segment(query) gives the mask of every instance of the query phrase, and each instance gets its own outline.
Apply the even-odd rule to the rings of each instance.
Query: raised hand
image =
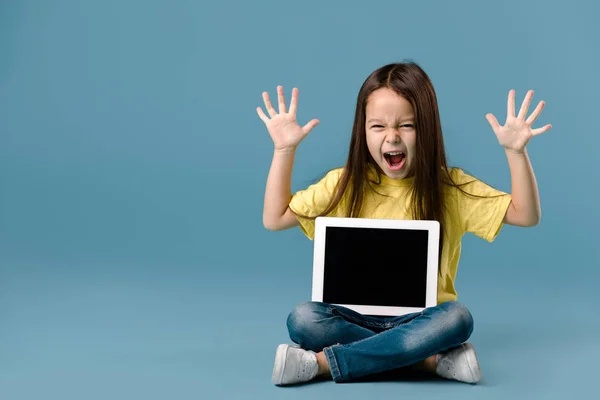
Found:
[[[487,114],[486,117],[497,137],[500,144],[507,150],[516,153],[523,153],[526,146],[532,137],[544,133],[553,127],[549,124],[541,128],[533,129],[531,127],[540,114],[545,104],[545,101],[540,101],[537,107],[529,117],[525,119],[533,94],[532,90],[528,91],[520,109],[519,114],[515,117],[515,107],[514,102],[515,94],[515,90],[509,90],[508,103],[507,118],[504,126],[500,126],[493,114]]]
[[[298,100],[298,89],[293,87],[292,96],[289,112],[286,111],[286,107],[283,88],[281,85],[277,87],[278,96],[279,114],[276,112],[271,103],[267,92],[263,92],[263,98],[267,111],[271,118],[269,119],[264,113],[260,107],[257,107],[257,112],[260,118],[265,124],[277,151],[294,151],[298,145],[319,122],[316,118],[312,120],[302,127],[297,122],[296,115]]]

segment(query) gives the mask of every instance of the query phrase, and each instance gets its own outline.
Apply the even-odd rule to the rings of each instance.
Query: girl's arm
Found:
[[[527,94],[518,115],[515,117],[514,102],[515,91],[511,90],[508,97],[507,119],[504,126],[500,126],[493,114],[487,114],[486,117],[501,144],[505,149],[509,165],[512,185],[511,192],[512,201],[504,219],[504,223],[519,226],[533,226],[539,223],[541,216],[541,211],[538,188],[533,170],[527,153],[526,146],[531,138],[552,129],[550,124],[538,129],[531,129],[531,126],[543,109],[545,102],[541,101],[531,115],[525,119],[533,93],[530,89]]]
[[[298,225],[299,223],[295,215],[289,207],[291,196],[291,177],[295,154],[295,150],[283,151],[275,150],[267,181],[265,193],[263,215],[263,223],[265,227],[270,230],[281,230],[290,228]]]
[[[541,210],[538,190],[535,176],[526,150],[522,153],[516,153],[506,150],[511,177],[512,185],[511,194],[512,200],[504,219],[504,223],[524,227],[535,226],[540,222],[541,216]]]
[[[283,87],[277,86],[279,113],[273,108],[267,92],[263,92],[263,99],[270,118],[266,116],[260,107],[256,108],[258,115],[265,124],[274,143],[274,154],[266,185],[263,214],[263,225],[270,230],[281,230],[290,228],[300,223],[289,207],[291,196],[291,177],[296,149],[299,144],[319,122],[316,118],[312,120],[302,127],[297,123],[296,115],[298,100],[298,88],[293,88],[289,113],[286,109]]]

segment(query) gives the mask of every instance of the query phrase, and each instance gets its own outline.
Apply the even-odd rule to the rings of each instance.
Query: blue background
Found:
[[[595,392],[599,353],[597,284],[599,277],[597,154],[600,142],[596,120],[600,92],[597,5],[592,1],[557,2],[535,1],[465,1],[287,2],[115,0],[5,1],[0,2],[0,398],[8,400],[50,398],[73,399],[123,399],[274,398],[383,398],[574,398]],[[527,89],[535,89],[534,104],[543,99],[548,104],[535,126],[552,123],[553,129],[530,142],[529,152],[539,184],[543,213],[541,225],[531,230],[506,226],[494,244],[466,235],[457,284],[460,297],[476,317],[472,343],[476,344],[485,379],[478,387],[447,381],[372,382],[339,385],[329,382],[279,389],[270,383],[276,345],[289,341],[284,321],[294,305],[310,298],[312,244],[298,229],[271,233],[261,226],[264,187],[272,155],[272,141],[255,110],[265,89],[275,98],[276,85],[300,89],[298,118],[302,124],[315,117],[322,120],[298,149],[292,190],[304,188],[328,170],[344,163],[358,89],[369,73],[385,63],[404,60],[416,60],[431,77],[437,91],[449,160],[502,190],[511,190],[507,160],[484,115],[491,111],[503,124],[508,90],[516,89],[518,107]]]

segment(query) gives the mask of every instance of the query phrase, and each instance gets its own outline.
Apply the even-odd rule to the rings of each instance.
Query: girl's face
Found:
[[[415,117],[412,106],[407,100],[389,88],[380,88],[370,94],[366,105],[366,140],[370,154],[384,174],[391,179],[402,179],[408,177],[408,172],[414,163],[416,142]]]

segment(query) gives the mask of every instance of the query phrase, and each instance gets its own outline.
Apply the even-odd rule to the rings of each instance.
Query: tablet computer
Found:
[[[365,315],[382,316],[397,316],[419,311],[437,304],[437,290],[440,226],[438,221],[324,217],[318,217],[315,222],[312,300],[344,306]]]

